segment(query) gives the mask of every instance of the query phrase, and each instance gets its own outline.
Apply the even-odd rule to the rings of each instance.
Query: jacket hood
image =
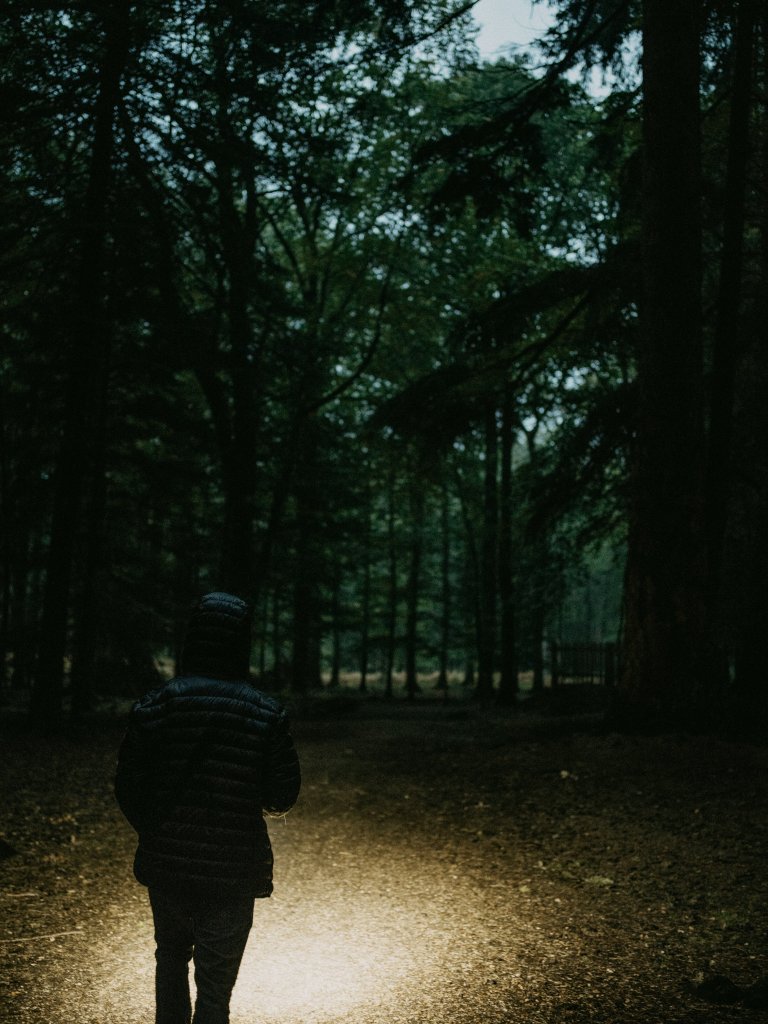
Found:
[[[226,679],[247,679],[249,675],[252,609],[247,602],[234,595],[221,592],[213,592],[203,596],[194,608],[188,624],[181,656],[181,670],[183,674]]]

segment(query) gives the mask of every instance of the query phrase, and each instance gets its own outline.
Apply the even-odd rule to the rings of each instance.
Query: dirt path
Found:
[[[276,862],[275,896],[260,904],[233,1001],[232,1024],[258,1021],[375,1024],[382,1022],[527,1022],[531,1024],[764,1021],[767,1010],[712,1003],[694,988],[704,977],[718,973],[745,989],[768,972],[766,848],[768,844],[768,750],[701,738],[635,738],[532,730],[528,721],[475,709],[368,705],[342,719],[299,722],[295,731],[306,779],[300,803],[287,819],[271,823]],[[0,861],[0,1022],[4,1024],[136,1024],[152,1020],[152,941],[145,892],[131,880],[133,836],[111,800],[111,774],[120,730],[104,728],[78,740],[45,741],[14,733],[0,734],[0,836],[18,852]],[[709,999],[729,994],[721,981],[709,993]]]

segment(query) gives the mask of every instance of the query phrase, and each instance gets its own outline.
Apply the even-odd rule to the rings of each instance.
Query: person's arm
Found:
[[[301,783],[299,760],[290,733],[287,715],[283,713],[270,731],[267,775],[263,798],[264,802],[263,810],[270,814],[281,815],[291,809],[297,800]]]
[[[151,827],[154,808],[154,786],[157,780],[153,778],[152,764],[147,741],[132,712],[127,731],[120,746],[115,781],[115,795],[119,806],[128,821],[137,832],[147,831]]]

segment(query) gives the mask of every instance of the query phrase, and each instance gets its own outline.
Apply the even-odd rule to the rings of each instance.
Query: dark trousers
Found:
[[[199,898],[175,896],[150,888],[149,896],[153,914],[156,945],[156,1024],[228,1024],[230,999],[252,923],[254,902],[253,897]],[[193,1019],[188,980],[188,963],[194,959],[194,973],[197,995]]]

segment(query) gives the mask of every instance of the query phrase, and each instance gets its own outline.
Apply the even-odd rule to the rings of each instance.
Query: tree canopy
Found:
[[[533,52],[483,62],[473,43],[472,3],[444,0],[355,4],[185,0],[167,4],[110,3],[10,4],[1,30],[3,123],[0,432],[2,688],[27,693],[36,719],[55,723],[65,707],[82,714],[102,693],[138,694],[175,658],[187,608],[202,589],[229,589],[255,603],[253,667],[262,684],[303,692],[352,672],[359,687],[405,685],[413,695],[431,671],[443,687],[452,671],[488,699],[514,700],[523,679],[539,691],[546,682],[548,649],[561,642],[620,643],[619,707],[630,722],[655,716],[712,719],[725,702],[753,721],[767,710],[758,649],[768,614],[768,546],[761,528],[768,502],[764,402],[768,231],[764,191],[768,150],[766,15],[758,1],[558,0],[556,24]],[[584,84],[592,68],[604,75],[599,93]]]

